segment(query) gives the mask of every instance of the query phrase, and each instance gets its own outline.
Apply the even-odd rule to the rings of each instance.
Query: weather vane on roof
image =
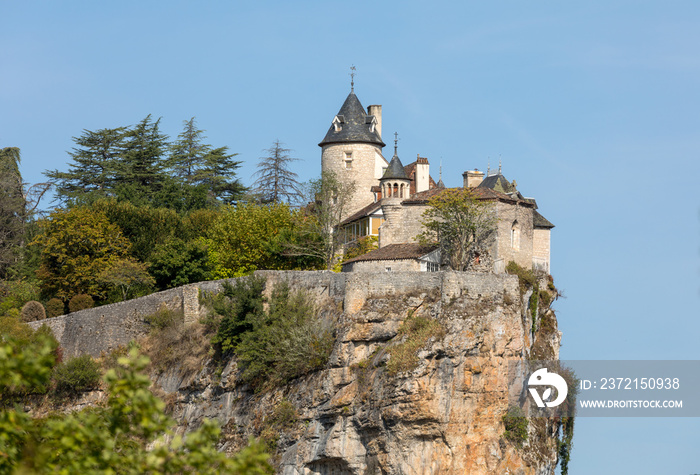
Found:
[[[397,149],[398,139],[398,133],[396,132],[394,133],[395,137],[395,153],[393,154],[397,155]]]
[[[356,74],[356,68],[353,64],[350,69],[351,69],[351,74],[350,72],[351,80],[351,92],[354,92],[354,77]]]

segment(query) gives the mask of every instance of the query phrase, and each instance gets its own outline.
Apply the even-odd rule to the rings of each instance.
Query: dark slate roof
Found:
[[[388,167],[383,174],[382,179],[403,179],[408,180],[408,176],[407,176],[403,166],[397,154],[395,153],[390,162]]]
[[[370,215],[374,213],[381,208],[381,202],[377,201],[369,204],[358,211],[351,215],[340,223],[341,226],[355,221]]]
[[[494,190],[499,192],[506,193],[512,193],[517,191],[513,184],[508,181],[502,174],[498,173],[498,174],[489,176],[484,179],[478,186],[477,188],[486,188]]]
[[[342,263],[343,265],[360,261],[385,260],[417,259],[437,249],[438,245],[423,245],[416,243],[404,243],[400,244],[391,244],[354,258]]]
[[[335,128],[332,124],[325,137],[319,144],[319,146],[335,143],[367,143],[380,145],[381,147],[385,146],[376,131],[370,133],[371,116],[367,115],[363,107],[354,92],[350,92],[337,115],[339,117],[342,126],[340,131],[336,132]]]
[[[546,228],[550,229],[554,227],[555,227],[552,223],[542,216],[537,210],[533,210],[533,226],[539,228]]]

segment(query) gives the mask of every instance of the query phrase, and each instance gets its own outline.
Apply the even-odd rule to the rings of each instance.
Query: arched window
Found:
[[[395,183],[393,186],[393,195],[394,197],[398,197],[398,184]]]
[[[517,220],[513,222],[511,229],[511,247],[516,250],[519,250],[520,246],[520,229]]]

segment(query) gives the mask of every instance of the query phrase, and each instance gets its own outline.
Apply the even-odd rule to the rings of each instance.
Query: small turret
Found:
[[[406,174],[405,170],[397,153],[398,134],[395,132],[395,149],[394,154],[390,162],[388,167],[381,178],[380,183],[383,198],[409,198],[410,180]]]

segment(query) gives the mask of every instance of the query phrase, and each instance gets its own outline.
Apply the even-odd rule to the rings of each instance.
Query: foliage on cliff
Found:
[[[304,374],[321,369],[326,365],[334,343],[335,331],[333,316],[323,314],[308,294],[301,291],[292,292],[286,283],[277,285],[272,291],[267,307],[263,296],[264,282],[261,278],[254,277],[237,281],[234,285],[225,283],[221,297],[215,300],[214,309],[221,316],[216,334],[211,341],[219,358],[234,354],[238,357],[243,380],[258,388],[268,385],[280,385]]]
[[[16,471],[41,474],[47,473],[168,473],[236,473],[266,474],[273,472],[263,445],[254,441],[234,458],[228,458],[216,449],[220,431],[214,422],[205,421],[200,428],[183,437],[172,432],[174,422],[164,414],[164,403],[147,390],[152,382],[142,372],[148,364],[147,358],[138,355],[135,350],[127,357],[119,358],[118,367],[107,372],[104,379],[108,388],[109,398],[104,406],[34,420],[20,409],[5,409],[0,411],[0,473],[12,473]],[[20,347],[14,339],[0,342],[0,392],[47,384],[53,365],[53,349],[48,340],[35,347]]]

